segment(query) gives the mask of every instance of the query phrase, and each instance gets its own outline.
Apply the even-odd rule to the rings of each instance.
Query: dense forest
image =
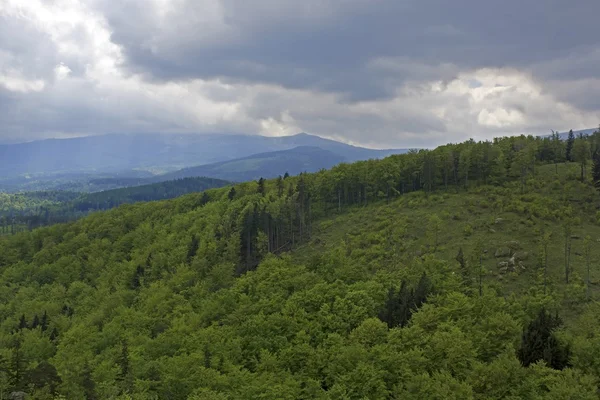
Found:
[[[29,192],[12,194],[0,193],[0,234],[11,234],[51,224],[70,221],[84,216],[93,211],[106,210],[116,207],[122,204],[170,199],[189,193],[200,192],[208,189],[226,186],[229,182],[218,179],[202,177],[179,179],[151,184],[109,190],[92,193],[81,193],[61,191],[51,191]]]
[[[36,399],[461,399],[597,399],[600,380],[599,266],[600,212],[600,134],[583,137],[507,137],[488,142],[468,141],[376,160],[341,165],[312,174],[255,181],[151,203],[128,204],[81,219],[0,238],[0,393],[23,392]]]

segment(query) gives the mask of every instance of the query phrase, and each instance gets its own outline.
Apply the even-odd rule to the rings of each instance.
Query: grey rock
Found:
[[[500,258],[509,257],[511,254],[511,250],[508,248],[500,248],[498,249],[497,249],[494,255],[496,258]]]

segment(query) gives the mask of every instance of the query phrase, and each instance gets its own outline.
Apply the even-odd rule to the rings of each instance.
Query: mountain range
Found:
[[[234,181],[273,177],[283,173],[296,174],[303,172],[312,172],[344,162],[382,158],[391,154],[406,153],[407,149],[377,150],[354,146],[313,135],[303,133],[284,137],[269,137],[253,135],[223,135],[215,134],[201,135],[139,134],[107,135],[65,139],[52,139],[18,144],[0,145],[0,190],[8,191],[29,190],[55,190],[95,191],[151,183],[187,177],[204,176]]]

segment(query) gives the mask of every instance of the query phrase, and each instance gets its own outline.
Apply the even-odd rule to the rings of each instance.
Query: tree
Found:
[[[234,187],[232,187],[228,193],[228,198],[230,201],[234,199],[236,195],[236,191]]]
[[[286,171],[283,177],[283,179],[286,179],[290,177],[288,176],[290,176],[288,172]]]
[[[567,139],[565,156],[567,161],[573,161],[572,155],[573,145],[574,147],[575,138],[574,134],[572,130],[570,130],[568,135],[568,139]]]
[[[116,378],[119,385],[120,390],[122,394],[127,393],[131,393],[133,384],[132,379],[129,356],[128,345],[126,340],[122,340],[121,345],[121,354],[117,360],[117,364],[119,368],[119,371]]]
[[[593,158],[593,162],[592,177],[594,186],[600,191],[600,151],[598,150],[597,149],[594,153]]]
[[[470,272],[469,270],[467,261],[464,255],[464,253],[462,247],[460,247],[457,255],[455,258],[458,263],[459,263],[459,267],[462,278],[463,283],[465,287],[469,288],[471,284],[471,279]]]
[[[19,330],[28,329],[28,326],[26,318],[24,314],[20,317],[19,325],[18,326]]]
[[[558,316],[553,316],[544,309],[541,309],[537,316],[523,331],[521,345],[517,354],[522,365],[526,367],[538,361],[542,360],[551,368],[561,370],[569,366],[570,350],[568,346],[564,346],[560,344],[554,335],[555,329],[560,326],[562,322]]]
[[[258,180],[257,184],[258,183],[257,193],[263,195],[264,197],[265,191],[265,181],[262,177]]]
[[[38,389],[45,389],[53,395],[55,395],[61,382],[61,380],[55,367],[47,361],[43,361],[34,368],[28,371],[27,372],[25,378],[30,385]]]
[[[48,326],[48,318],[47,313],[45,310],[44,313],[42,316],[40,324],[42,332],[44,332],[47,330]]]
[[[207,192],[205,190],[202,194],[200,202],[200,205],[203,206],[207,204],[210,200],[210,198]]]
[[[31,329],[35,329],[40,325],[40,321],[38,316],[39,315],[35,314],[31,325]]]
[[[21,350],[21,336],[16,336],[13,343],[10,364],[10,383],[14,391],[15,390],[20,390],[24,389],[24,376],[27,364],[22,351]]]
[[[196,254],[199,248],[199,241],[195,235],[192,235],[192,237],[189,245],[188,246],[188,250],[186,258],[187,263],[190,264],[192,260]]]
[[[82,386],[84,390],[85,400],[94,400],[98,399],[95,388],[95,382],[94,382],[91,369],[88,363],[86,362],[83,369],[82,378]]]
[[[574,146],[572,152],[572,160],[579,162],[581,170],[581,181],[583,182],[585,181],[587,165],[590,155],[590,144],[585,138],[581,137],[575,141]]]
[[[433,290],[432,283],[424,271],[418,283],[414,293],[414,310],[418,310],[426,301],[428,296]]]

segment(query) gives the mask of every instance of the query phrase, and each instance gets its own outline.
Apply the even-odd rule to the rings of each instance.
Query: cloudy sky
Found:
[[[0,142],[23,141],[40,138],[123,132],[249,133],[276,136],[306,132],[372,147],[425,147],[470,138],[483,139],[505,134],[540,133],[597,127],[600,121],[600,0],[589,0],[235,0],[0,0]]]

